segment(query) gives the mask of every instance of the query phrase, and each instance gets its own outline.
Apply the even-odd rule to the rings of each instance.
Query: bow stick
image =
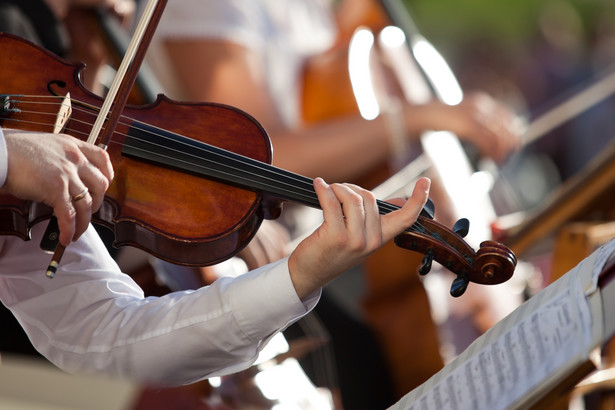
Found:
[[[148,0],[147,4],[137,26],[126,53],[123,58],[89,136],[87,142],[93,144],[97,141],[104,122],[108,121],[98,144],[101,148],[106,149],[131,91],[141,65],[167,3],[167,0]],[[55,275],[65,248],[62,244],[58,243],[45,275],[51,279]],[[56,223],[50,222],[48,228],[53,230]],[[107,121],[107,116],[113,106],[111,113]],[[47,231],[44,237],[48,237]]]

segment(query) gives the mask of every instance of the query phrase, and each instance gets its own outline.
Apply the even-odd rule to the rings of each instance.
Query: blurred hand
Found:
[[[512,152],[518,149],[522,142],[522,135],[523,129],[515,114],[507,107],[495,100],[487,94],[478,92],[467,95],[459,105],[449,107],[448,119],[451,123],[450,130],[458,135],[463,140],[473,143],[483,156],[489,157],[496,161],[502,161]]]
[[[488,95],[481,92],[477,92],[466,95],[461,103],[451,106],[439,101],[434,101],[421,105],[409,105],[405,107],[406,127],[410,132],[410,136],[419,134],[425,130],[445,130],[454,133],[462,140],[472,143],[483,156],[491,158],[496,161],[502,161],[512,152],[516,150],[521,146],[524,129],[522,121],[506,106],[498,102]]]
[[[289,233],[282,225],[277,222],[269,220],[264,220],[255,235],[245,249],[238,253],[238,257],[244,260],[249,270],[252,270],[283,258],[288,255],[285,250],[290,239]]]
[[[87,229],[92,213],[98,210],[103,201],[105,193],[113,177],[113,169],[107,153],[98,147],[64,134],[55,134],[3,129],[8,155],[8,169],[6,182],[0,189],[1,193],[7,193],[22,199],[43,203],[53,208],[60,230],[60,244],[67,246],[71,240],[75,240]]]
[[[399,210],[380,216],[375,196],[371,192],[350,184],[336,184],[328,185],[319,177],[313,182],[324,216],[324,222],[317,230],[301,242],[289,257],[289,267],[292,280],[299,297],[304,297],[318,289],[351,267],[361,262],[384,244],[413,224],[427,201],[430,185],[430,180],[426,178],[419,179],[411,196]]]

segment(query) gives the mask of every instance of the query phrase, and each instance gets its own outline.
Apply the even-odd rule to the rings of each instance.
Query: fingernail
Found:
[[[316,177],[314,181],[319,184],[323,185],[325,187],[329,187],[329,185],[320,177]]]

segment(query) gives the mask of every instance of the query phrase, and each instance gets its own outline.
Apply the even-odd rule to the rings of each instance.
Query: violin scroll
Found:
[[[451,295],[457,297],[463,294],[470,282],[486,285],[503,283],[512,277],[517,261],[513,252],[503,244],[495,241],[485,241],[480,244],[480,249],[476,251],[466,243],[458,233],[425,216],[419,216],[415,225],[395,238],[395,243],[402,248],[419,252],[425,255],[418,273],[424,275],[429,271],[434,260],[457,275],[451,287]],[[463,234],[469,227],[468,222],[463,222],[464,228],[458,231]]]
[[[477,252],[476,257],[476,262],[479,267],[484,278],[488,281],[492,278],[497,277],[506,277],[505,281],[512,276],[517,262],[515,255],[511,250],[500,242],[492,241],[485,241],[480,244],[480,248]]]

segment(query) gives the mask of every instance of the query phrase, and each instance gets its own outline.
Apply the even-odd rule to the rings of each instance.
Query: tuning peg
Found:
[[[468,279],[462,276],[457,276],[455,280],[453,282],[451,286],[450,292],[451,296],[455,297],[459,297],[460,296],[465,292],[467,288],[469,283]]]
[[[428,198],[426,203],[421,211],[420,215],[422,216],[433,220],[434,219],[435,211],[435,206],[433,202],[430,198]]]
[[[469,220],[465,218],[461,218],[454,224],[453,231],[463,238],[464,237],[468,234],[469,230]]]
[[[432,262],[434,258],[434,253],[433,249],[430,249],[425,253],[420,266],[418,272],[421,275],[426,275],[430,271],[432,266]]]

